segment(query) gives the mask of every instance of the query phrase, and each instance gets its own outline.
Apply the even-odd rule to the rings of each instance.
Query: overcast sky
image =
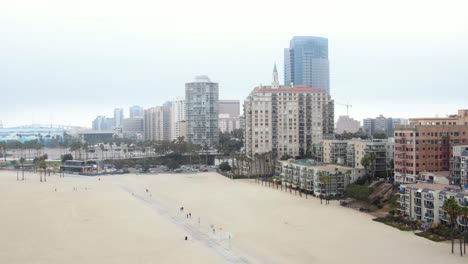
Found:
[[[468,105],[468,1],[393,0],[389,1],[363,0],[290,0],[286,1],[256,0],[139,1],[97,0],[66,1],[60,0],[0,1],[0,119],[6,127],[36,123],[90,126],[95,115],[112,115],[113,108],[135,105],[154,106],[184,94],[184,83],[192,80],[195,75],[207,75],[220,86],[220,98],[244,100],[255,85],[271,83],[271,72],[275,61],[283,80],[283,50],[295,34],[328,37],[331,74],[331,93],[336,102],[351,103],[350,116],[360,119],[381,114],[395,117],[444,116]],[[346,107],[338,105],[334,108],[337,116],[346,113]]]

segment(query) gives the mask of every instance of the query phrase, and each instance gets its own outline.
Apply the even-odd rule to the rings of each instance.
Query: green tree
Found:
[[[219,169],[222,171],[231,171],[232,169],[231,165],[226,161],[221,163],[220,162]]]
[[[63,164],[64,163],[68,160],[73,160],[73,158],[72,154],[68,153],[69,154],[65,154],[61,156],[61,160]]]

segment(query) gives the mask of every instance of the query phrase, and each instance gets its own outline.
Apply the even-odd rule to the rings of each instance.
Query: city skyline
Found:
[[[320,36],[329,39],[329,49],[331,96],[337,102],[351,103],[350,116],[358,120],[378,115],[403,117],[445,116],[457,109],[465,108],[463,97],[468,83],[464,71],[468,66],[468,29],[464,23],[464,1],[455,1],[442,5],[426,1],[386,1],[378,4],[371,1],[313,3],[299,0],[288,6],[274,6],[263,0],[252,4],[246,9],[241,7],[248,2],[241,1],[234,7],[226,7],[214,1],[203,1],[197,4],[189,2],[181,13],[177,4],[166,4],[144,2],[136,4],[113,3],[109,9],[108,1],[83,2],[72,7],[58,1],[50,1],[46,4],[30,1],[26,11],[22,3],[6,2],[0,4],[0,23],[7,26],[0,38],[0,55],[2,59],[0,85],[3,91],[11,91],[0,108],[0,119],[5,127],[9,127],[34,123],[88,126],[96,115],[112,116],[112,109],[129,107],[136,104],[148,108],[183,95],[185,82],[197,75],[206,75],[219,84],[220,99],[235,99],[243,101],[255,85],[271,83],[271,67],[277,62],[281,83],[284,79],[283,64],[283,50],[294,36]],[[313,16],[306,16],[308,8],[296,9],[297,5],[314,6],[323,11]],[[336,106],[335,118],[346,113],[346,107]],[[162,26],[169,17],[174,24],[168,29]],[[308,23],[298,23],[296,18],[308,17]],[[210,5],[210,13],[199,7]],[[260,12],[266,5],[270,8],[269,12]],[[393,20],[396,13],[399,17],[398,21]],[[51,3],[56,9],[48,9]],[[413,19],[417,11],[418,21]],[[339,21],[347,21],[345,27]],[[419,12],[422,5],[425,12]]]

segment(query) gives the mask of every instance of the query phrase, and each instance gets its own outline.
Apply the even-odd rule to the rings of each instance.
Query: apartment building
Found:
[[[465,145],[468,143],[468,110],[459,110],[458,114],[443,118],[414,118],[410,119],[410,125],[397,127],[395,131],[395,183],[414,183],[422,172],[450,171],[450,161],[452,157],[452,150],[454,146]]]
[[[172,101],[171,104],[171,109],[172,113],[171,117],[172,133],[172,139],[174,140],[182,136],[180,132],[180,127],[179,125],[181,121],[185,121],[186,119],[185,98],[183,97],[177,97],[176,100]]]
[[[344,194],[345,187],[359,178],[364,176],[364,170],[357,169],[343,166],[329,164],[325,164],[312,160],[305,159],[299,160],[291,159],[287,161],[278,161],[275,171],[275,175],[281,182],[284,186],[296,188],[307,193],[318,195],[336,195],[340,196]],[[326,182],[320,179],[324,176],[326,177]]]
[[[219,135],[218,122],[219,92],[218,83],[211,82],[211,80],[206,76],[197,76],[193,82],[186,83],[185,87],[185,104],[186,110],[187,132],[188,140],[195,144],[203,146],[207,146],[213,150],[219,142]]]
[[[364,169],[364,167],[361,162],[364,157],[373,153],[375,157],[375,161],[370,166],[369,171],[375,172],[376,177],[386,177],[389,170],[389,166],[393,159],[394,155],[394,144],[393,139],[373,140],[352,139],[350,140],[324,140],[314,146],[315,155],[312,156],[318,161],[322,162],[348,166],[353,168]]]
[[[462,145],[460,146],[454,146],[452,152],[453,152],[452,157],[450,161],[450,176],[454,184],[459,185],[468,185],[468,145]]]
[[[318,148],[322,150],[322,157],[321,161],[325,163],[331,163],[335,164],[344,165],[346,164],[347,149],[348,141],[338,140],[323,140],[322,144],[321,142],[322,148]]]
[[[255,88],[250,94],[244,102],[245,134],[245,148],[247,156],[251,157],[258,153],[259,154],[273,151],[277,153],[279,157],[286,154],[292,156],[301,156],[312,155],[313,145],[325,139],[330,139],[333,137],[334,125],[334,103],[329,94],[325,90],[312,88],[304,85],[291,87],[281,86],[275,82],[270,86],[260,86]]]
[[[447,224],[449,220],[449,217],[443,207],[446,200],[450,198],[454,198],[460,206],[468,206],[468,193],[464,192],[458,186],[441,184],[421,183],[416,184],[400,185],[399,194],[399,205],[397,209],[400,214],[407,216],[412,220],[416,221],[420,221],[428,227],[429,227],[433,224]],[[457,220],[460,230],[466,230],[467,226],[467,222],[461,215]]]
[[[154,141],[166,141],[172,140],[171,131],[172,133],[171,124],[171,108],[167,106],[157,106],[149,109],[145,109],[144,114],[143,124],[144,130],[144,139]]]

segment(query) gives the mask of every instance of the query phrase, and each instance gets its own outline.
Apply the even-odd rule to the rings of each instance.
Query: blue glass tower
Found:
[[[306,36],[296,36],[291,39],[290,43],[290,47],[284,50],[284,57],[285,85],[289,85],[292,83],[295,85],[306,85],[315,88],[320,88],[329,91],[330,87],[329,76],[328,43],[328,39],[320,37]]]

